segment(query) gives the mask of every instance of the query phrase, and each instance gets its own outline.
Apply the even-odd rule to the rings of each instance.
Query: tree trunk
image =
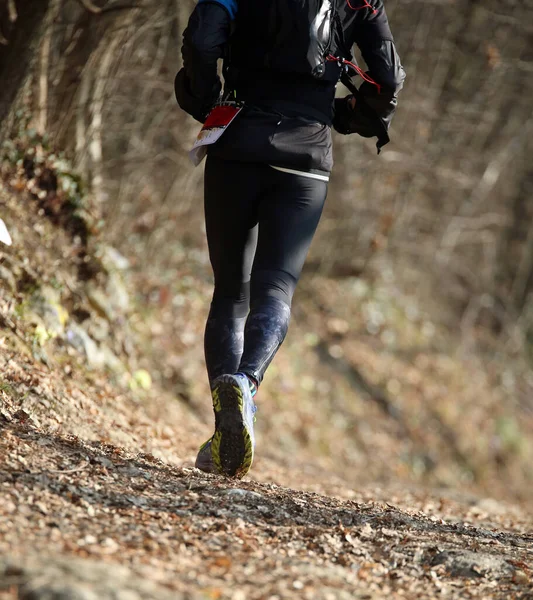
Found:
[[[31,71],[31,66],[36,55],[36,49],[40,41],[50,0],[11,0],[0,5],[0,22],[2,34],[5,39],[0,48],[0,80],[2,88],[0,95],[0,143],[12,127],[12,110],[16,104],[20,93]]]

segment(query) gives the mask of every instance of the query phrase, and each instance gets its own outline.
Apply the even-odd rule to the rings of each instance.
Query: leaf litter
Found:
[[[0,444],[0,553],[4,558],[0,568],[0,581],[5,598],[59,598],[58,575],[73,599],[78,588],[91,590],[99,598],[116,598],[116,589],[129,590],[131,598],[234,598],[238,590],[244,598],[380,598],[386,594],[412,598],[442,596],[480,598],[525,598],[533,591],[530,566],[533,560],[533,536],[530,518],[517,512],[493,514],[472,510],[476,505],[463,499],[442,499],[427,492],[374,490],[366,490],[343,500],[335,486],[329,490],[327,476],[317,473],[324,481],[321,493],[304,491],[306,481],[294,474],[296,489],[249,480],[235,481],[173,465],[118,446],[80,438],[33,425],[30,419],[3,420]],[[268,464],[260,465],[264,476],[268,476]]]

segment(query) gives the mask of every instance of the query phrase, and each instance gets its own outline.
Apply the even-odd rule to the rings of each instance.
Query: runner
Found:
[[[388,140],[387,132],[405,76],[393,40],[382,1],[333,0],[200,0],[189,19],[182,50],[184,66],[176,76],[175,87],[179,106],[203,124],[214,105],[223,100],[227,103],[210,114],[208,131],[204,130],[198,144],[208,141],[205,174],[205,212],[208,248],[215,279],[214,292],[205,332],[205,356],[215,412],[215,433],[200,449],[195,466],[203,470],[241,478],[250,470],[254,455],[254,397],[268,367],[284,339],[289,325],[292,298],[326,199],[329,176],[333,165],[331,130],[377,138],[378,151]],[[353,61],[350,50],[356,43],[369,69],[362,72]],[[334,100],[336,85],[341,78],[353,93],[342,99]],[[218,59],[224,59],[224,87],[217,73]],[[357,90],[347,72],[361,75],[362,85]],[[202,158],[195,149],[196,163]]]

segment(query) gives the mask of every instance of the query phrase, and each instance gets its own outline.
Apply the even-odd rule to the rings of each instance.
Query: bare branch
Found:
[[[119,5],[115,6],[104,7],[102,8],[97,6],[90,0],[78,0],[79,3],[89,12],[93,14],[100,14],[107,13],[115,11],[124,10],[136,9],[141,8],[134,4]]]
[[[8,2],[9,20],[13,23],[17,20],[18,16],[17,10],[16,8],[15,1],[13,0],[9,0]]]
[[[79,3],[88,11],[94,14],[100,14],[102,11],[102,9],[91,2],[91,0],[78,0]]]

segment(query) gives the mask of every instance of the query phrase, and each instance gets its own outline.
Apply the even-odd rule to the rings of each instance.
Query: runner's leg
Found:
[[[251,306],[244,333],[244,350],[239,369],[260,384],[265,372],[285,337],[289,323],[292,298],[322,212],[327,193],[327,182],[297,175],[280,172],[265,165],[262,174],[266,192],[261,196],[258,215],[259,233],[251,280]]]
[[[243,350],[245,321],[249,310],[251,269],[257,242],[257,209],[260,186],[260,179],[257,166],[249,164],[222,160],[214,157],[208,157],[205,172],[205,217],[209,254],[215,280],[214,292],[204,338],[205,359],[210,382],[222,374],[231,374],[237,372]]]

